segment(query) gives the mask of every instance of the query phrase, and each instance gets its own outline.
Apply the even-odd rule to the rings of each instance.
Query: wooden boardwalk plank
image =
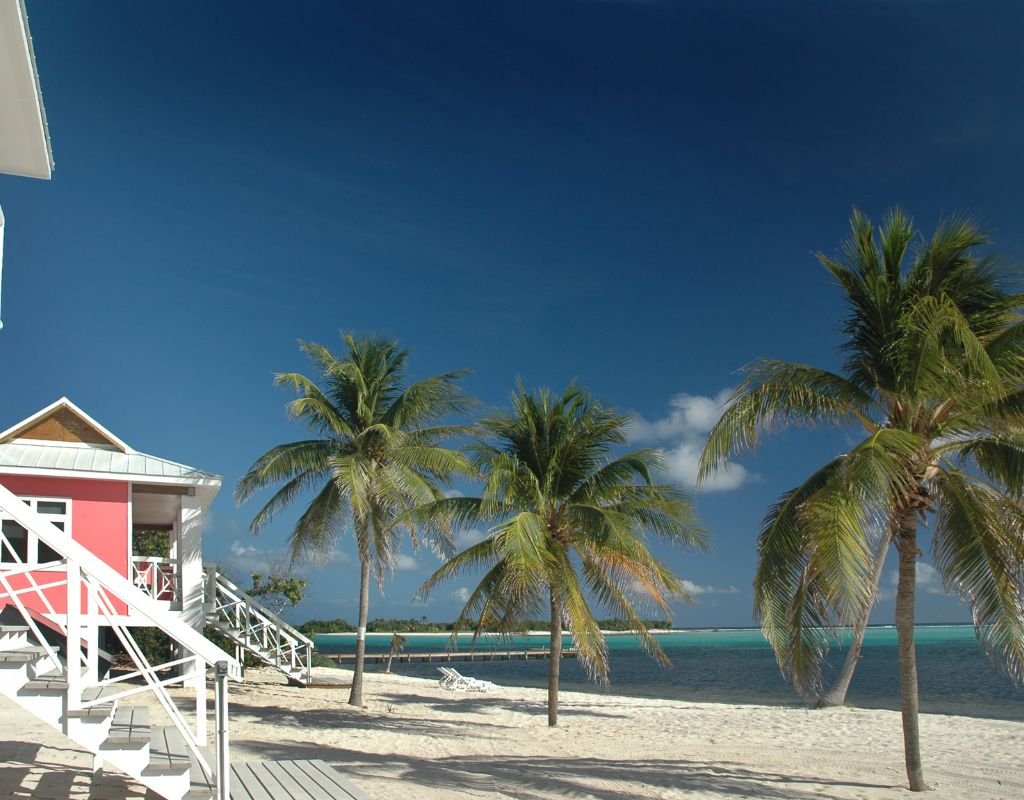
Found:
[[[311,780],[305,771],[301,769],[298,762],[292,761],[285,761],[283,762],[278,762],[278,766],[291,777],[294,782],[304,787],[310,800],[336,800],[337,795],[330,790],[325,788],[315,781]]]
[[[298,768],[305,772],[310,778],[322,786],[329,787],[340,792],[335,796],[341,800],[372,800],[369,796],[332,767],[322,760],[294,761]]]
[[[232,778],[231,795],[233,800],[372,800],[369,796],[322,760],[289,760],[276,762],[239,762],[232,765]]]
[[[290,791],[288,787],[282,785],[275,773],[269,766],[272,762],[255,762],[250,765],[253,774],[268,793],[267,797],[276,800],[303,800],[302,795],[297,796]]]

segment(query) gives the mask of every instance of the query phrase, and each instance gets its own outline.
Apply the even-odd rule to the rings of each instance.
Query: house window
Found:
[[[27,530],[11,518],[5,518],[0,511],[0,526],[4,535],[5,542],[0,548],[0,563],[43,564],[61,560],[61,556],[50,547],[39,540],[35,533]],[[30,497],[22,499],[28,506],[44,517],[56,527],[70,535],[71,519],[71,499]]]

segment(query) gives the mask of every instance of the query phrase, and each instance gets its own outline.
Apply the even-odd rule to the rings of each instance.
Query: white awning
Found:
[[[47,179],[51,177],[53,165],[49,136],[25,7],[23,0],[0,0],[0,173]]]

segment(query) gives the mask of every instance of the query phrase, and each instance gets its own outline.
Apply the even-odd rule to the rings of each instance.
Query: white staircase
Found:
[[[212,566],[205,566],[206,576],[204,606],[207,624],[215,629],[239,648],[254,655],[262,662],[276,668],[286,675],[291,683],[298,686],[309,686],[312,681],[312,654],[315,646],[312,641],[243,591]],[[236,658],[241,659],[240,653],[236,653]]]
[[[22,565],[13,546],[0,530],[0,604],[9,620],[16,610],[21,623],[0,625],[0,693],[92,754],[97,769],[108,763],[167,800],[226,800],[230,797],[227,726],[227,678],[242,678],[238,662],[49,522],[0,485],[0,509],[56,552],[60,559],[44,564]],[[163,664],[151,665],[124,623],[126,609],[167,634],[183,656]],[[99,674],[99,626],[113,630],[135,669],[115,677]],[[215,676],[216,704],[215,753],[207,745],[206,672],[212,668]],[[166,688],[178,684],[195,691],[191,723]],[[66,658],[49,641],[62,638]],[[162,725],[150,725],[150,711],[160,714]]]

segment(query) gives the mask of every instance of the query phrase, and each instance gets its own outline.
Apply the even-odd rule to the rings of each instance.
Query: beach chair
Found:
[[[457,690],[458,678],[453,674],[453,670],[445,667],[438,667],[438,671],[442,673],[442,677],[439,681],[439,687],[450,690]]]
[[[453,668],[445,668],[451,675],[453,684],[452,688],[456,690],[488,692],[497,690],[499,688],[495,683],[461,675],[458,671]]]

